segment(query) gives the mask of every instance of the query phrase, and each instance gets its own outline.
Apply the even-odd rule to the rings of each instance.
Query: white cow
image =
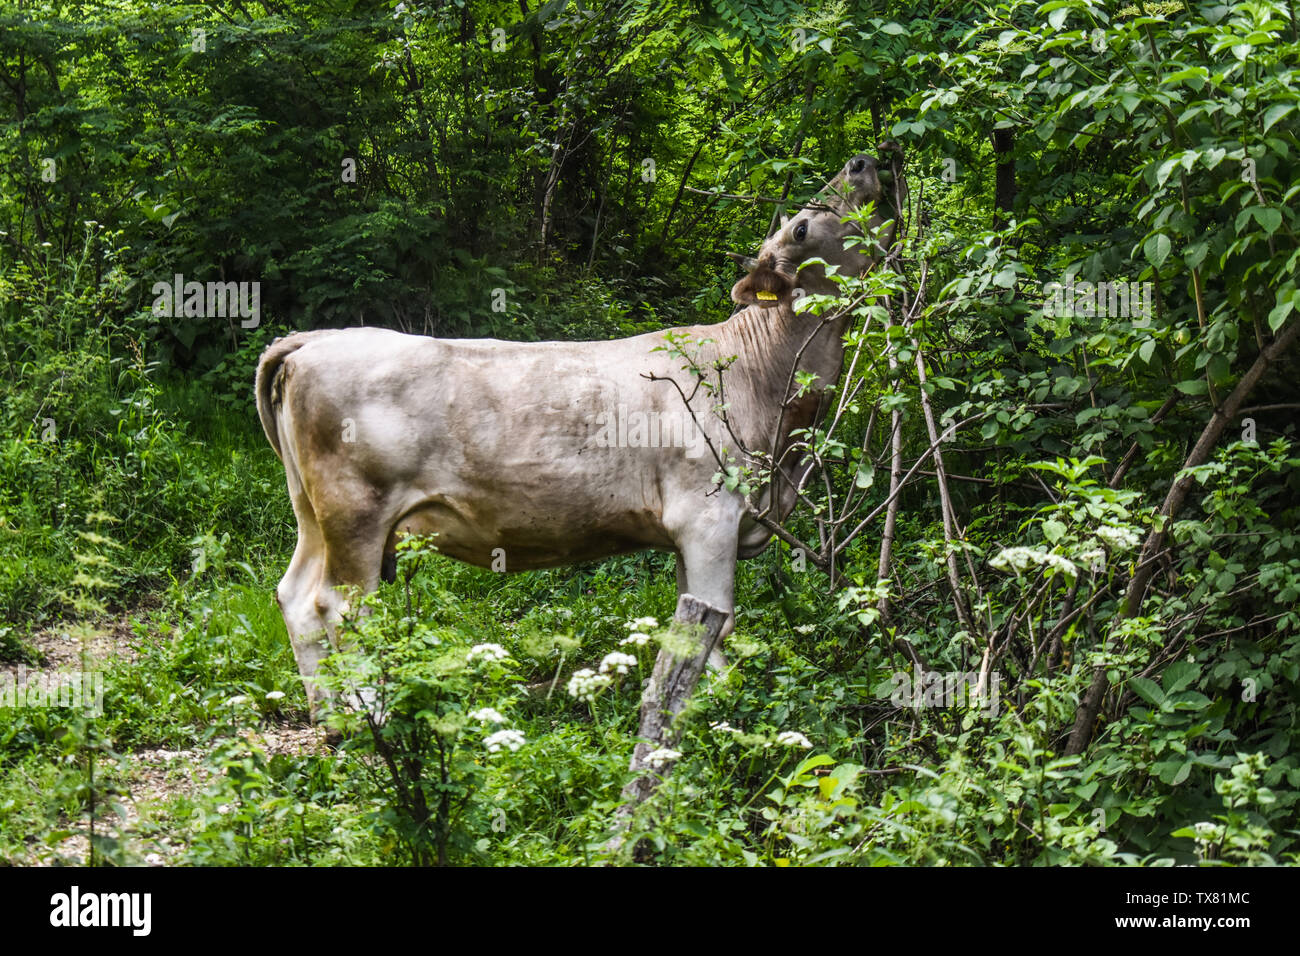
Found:
[[[718,417],[714,398],[668,349],[664,331],[609,341],[527,343],[421,337],[372,328],[302,332],[275,341],[260,359],[256,382],[258,412],[270,444],[283,462],[298,526],[298,547],[276,591],[301,674],[310,679],[332,646],[347,586],[370,592],[390,573],[398,532],[433,533],[439,552],[474,565],[517,571],[565,565],[651,548],[676,553],[677,587],[732,614],[735,561],[763,551],[771,532],[751,518],[740,495],[715,487],[716,451],[738,455],[738,447],[781,457],[793,430],[814,424],[825,388],[837,382],[843,362],[844,320],[823,324],[792,309],[796,286],[810,293],[836,291],[820,265],[800,266],[814,257],[858,274],[874,261],[843,241],[857,229],[841,220],[847,210],[883,196],[876,160],[859,154],[830,182],[826,208],[807,208],[781,225],[731,293],[745,307],[720,324],[676,328],[675,335],[699,344],[698,365],[735,356],[723,379],[728,423]],[[772,517],[783,519],[796,499],[788,481],[780,482]],[[815,389],[797,398],[791,385],[795,368],[818,376]],[[314,712],[321,691],[308,679]],[[797,477],[798,463],[787,463],[786,474]]]

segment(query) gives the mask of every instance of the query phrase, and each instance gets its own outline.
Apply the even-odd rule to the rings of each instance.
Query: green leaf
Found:
[[[1278,103],[1268,108],[1264,113],[1262,131],[1266,132],[1278,121],[1296,108],[1296,103]]]
[[[1164,186],[1170,175],[1181,163],[1181,158],[1174,158],[1162,162],[1157,169],[1157,186]]]
[[[811,770],[817,767],[835,763],[830,756],[823,754],[818,754],[807,758],[802,762],[797,767],[787,783],[787,787]]]
[[[1162,683],[1167,694],[1172,694],[1182,690],[1200,675],[1200,668],[1194,663],[1184,660],[1179,660],[1168,665],[1162,675]]]
[[[1169,256],[1171,249],[1171,242],[1166,235],[1159,233],[1148,238],[1143,247],[1144,253],[1148,261],[1157,269],[1161,268]]]
[[[1275,332],[1279,330],[1288,316],[1299,304],[1297,300],[1300,296],[1295,287],[1294,283],[1289,282],[1280,289],[1277,295],[1277,302],[1274,308],[1269,312],[1268,321],[1271,330]]]
[[[1165,694],[1153,680],[1143,677],[1133,677],[1128,682],[1129,686],[1137,695],[1151,704],[1158,707],[1163,703]]]
[[[1231,364],[1225,354],[1215,352],[1210,358],[1207,364],[1207,371],[1212,381],[1217,385],[1226,384],[1231,378]]]
[[[1072,792],[1086,800],[1091,800],[1099,787],[1099,781],[1093,781],[1073,788]]]
[[[1251,208],[1255,218],[1270,236],[1275,233],[1282,223],[1282,216],[1281,211],[1273,207],[1256,206]]]

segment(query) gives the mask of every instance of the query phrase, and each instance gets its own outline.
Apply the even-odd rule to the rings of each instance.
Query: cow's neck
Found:
[[[737,356],[735,364],[723,377],[731,425],[749,450],[779,456],[789,446],[791,430],[812,426],[824,411],[825,390],[837,383],[842,370],[847,316],[825,323],[811,313],[796,313],[784,303],[766,308],[751,306],[742,310],[716,328],[719,356]],[[803,396],[796,397],[799,388],[792,371],[816,374],[814,385]]]

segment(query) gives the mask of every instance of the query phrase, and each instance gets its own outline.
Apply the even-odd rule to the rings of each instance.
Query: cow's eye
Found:
[[[807,223],[800,223],[794,228],[793,235],[796,241],[801,242],[805,240],[807,233]]]

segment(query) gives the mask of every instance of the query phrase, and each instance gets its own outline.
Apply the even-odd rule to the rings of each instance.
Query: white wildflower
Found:
[[[818,626],[811,624],[805,624],[803,625],[799,625],[794,628],[796,632],[804,635],[808,635],[814,633]]]
[[[1075,557],[1078,562],[1089,567],[1094,571],[1099,571],[1104,570],[1105,558],[1105,551],[1099,548],[1091,548],[1075,554]]]
[[[716,721],[714,722],[710,722],[710,728],[716,731],[724,733],[739,733],[740,731],[733,727],[726,721]]]
[[[501,645],[494,643],[485,643],[473,646],[467,656],[467,661],[472,664],[477,660],[482,659],[490,661],[497,661],[504,660],[508,657],[508,653]]]
[[[641,632],[635,632],[620,641],[620,645],[628,645],[640,647],[649,643],[651,639],[649,635]]]
[[[1139,542],[1138,536],[1128,528],[1104,525],[1096,529],[1095,534],[1107,547],[1113,550],[1123,551],[1135,549]]]
[[[467,714],[468,719],[499,724],[504,723],[504,718],[496,709],[489,707],[483,707]]]
[[[1042,553],[1030,548],[1020,547],[1005,548],[989,561],[990,566],[999,570],[1012,570],[1016,572],[1021,572],[1036,564],[1041,563],[1039,557]]]
[[[812,745],[810,741],[802,733],[795,731],[783,731],[776,736],[776,743],[779,745],[804,749],[811,749]]]
[[[513,752],[517,751],[527,742],[523,734],[515,730],[499,730],[485,738],[484,743],[489,753],[499,752],[504,747]]]
[[[1053,553],[1049,553],[1044,556],[1044,562],[1047,566],[1055,569],[1067,576],[1073,577],[1078,575],[1078,569],[1076,565],[1066,558],[1058,554]]]
[[[1208,853],[1210,847],[1220,843],[1224,836],[1224,828],[1220,825],[1203,821],[1193,824],[1194,839],[1199,853],[1203,855]]]
[[[682,754],[675,750],[668,748],[659,748],[646,755],[645,761],[650,767],[658,769],[664,765],[675,761],[681,758]]]
[[[605,674],[613,671],[621,675],[627,674],[630,667],[636,666],[638,662],[636,656],[616,651],[605,656],[600,665],[600,673]]]
[[[598,694],[612,683],[612,678],[607,675],[598,674],[587,667],[574,672],[567,685],[567,690],[570,695],[579,701],[593,702]]]
[[[1022,572],[1036,566],[1046,566],[1057,570],[1068,576],[1076,576],[1078,572],[1077,565],[1060,555],[1026,547],[1013,547],[1004,549],[989,561],[990,566],[998,570]]]
[[[657,628],[659,625],[657,619],[653,617],[641,617],[629,622],[624,625],[629,631],[639,631]]]
[[[264,696],[268,700],[278,700],[282,699],[286,696],[284,692],[277,690],[269,692]]]

